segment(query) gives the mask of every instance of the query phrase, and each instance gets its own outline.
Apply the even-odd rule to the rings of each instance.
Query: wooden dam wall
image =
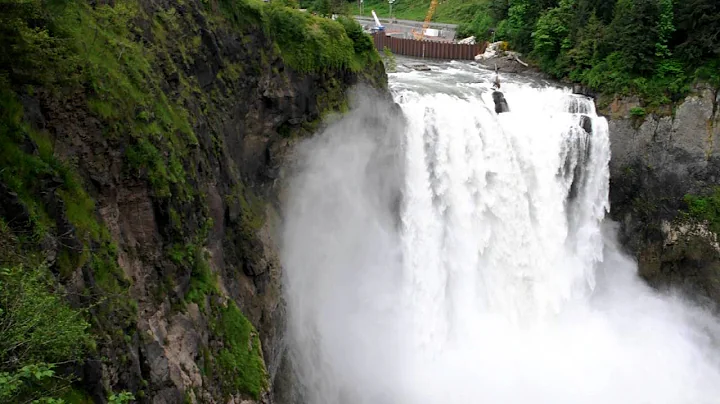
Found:
[[[454,60],[474,60],[475,56],[484,52],[487,45],[488,44],[484,42],[480,44],[470,45],[447,42],[441,42],[400,38],[388,36],[381,32],[377,32],[373,37],[376,48],[379,52],[383,51],[385,47],[389,48],[394,54],[420,58]]]

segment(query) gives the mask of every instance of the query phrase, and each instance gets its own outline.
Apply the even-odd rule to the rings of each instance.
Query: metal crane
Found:
[[[429,27],[434,13],[438,3],[438,0],[432,0],[424,21],[422,29],[419,33],[414,31],[414,36],[416,40],[422,40],[424,37],[426,31]]]

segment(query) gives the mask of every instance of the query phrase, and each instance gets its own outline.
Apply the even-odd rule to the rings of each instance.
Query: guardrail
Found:
[[[413,57],[432,59],[473,60],[476,55],[484,53],[487,43],[471,45],[423,40],[408,39],[388,36],[381,32],[373,34],[373,39],[377,50],[382,52],[385,47],[389,48],[394,54]]]

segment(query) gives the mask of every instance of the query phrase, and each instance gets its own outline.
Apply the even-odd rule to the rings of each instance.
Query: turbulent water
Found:
[[[503,89],[511,112],[495,114],[487,71],[465,64],[435,65],[430,73],[409,71],[391,75],[391,88],[399,108],[367,95],[357,94],[354,111],[297,148],[297,175],[292,179],[287,200],[283,247],[286,293],[290,317],[289,342],[298,378],[299,400],[310,404],[561,403],[720,403],[720,363],[715,339],[720,333],[715,318],[678,298],[653,292],[636,277],[636,265],[619,251],[611,223],[607,222],[610,148],[607,120],[596,115],[593,103],[568,91],[520,78],[503,78]]]

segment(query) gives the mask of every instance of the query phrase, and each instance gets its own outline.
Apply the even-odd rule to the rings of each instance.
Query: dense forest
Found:
[[[491,0],[477,5],[472,22],[463,25],[460,34],[465,35],[473,34],[484,39],[490,39],[494,31],[495,39],[508,41],[512,47],[533,57],[543,69],[556,77],[565,77],[605,92],[620,93],[636,93],[651,104],[662,104],[677,100],[687,92],[690,81],[696,77],[717,82],[720,56],[720,2],[713,0],[619,0],[615,1],[597,0]]]

